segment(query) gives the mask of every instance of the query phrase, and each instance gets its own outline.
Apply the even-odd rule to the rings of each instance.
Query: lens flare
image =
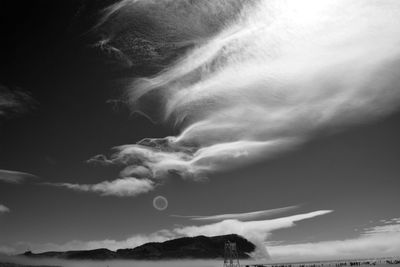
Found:
[[[163,196],[156,196],[153,200],[153,204],[154,208],[160,211],[167,209],[168,205],[168,200]]]

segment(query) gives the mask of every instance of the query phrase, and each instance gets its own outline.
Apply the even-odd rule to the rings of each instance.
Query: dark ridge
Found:
[[[162,242],[150,242],[134,248],[120,249],[116,251],[112,251],[104,248],[100,249],[76,251],[54,252],[33,253],[29,251],[21,255],[28,257],[43,258],[81,259],[97,260],[120,259],[151,260],[172,259],[214,259],[224,257],[224,244],[228,241],[237,243],[239,258],[244,259],[249,258],[249,254],[255,250],[255,245],[239,235],[232,234],[228,235],[209,237],[203,236],[189,237],[185,237]]]

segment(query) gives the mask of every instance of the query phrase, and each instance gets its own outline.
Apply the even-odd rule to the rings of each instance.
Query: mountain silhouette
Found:
[[[104,248],[91,250],[83,250],[59,252],[54,251],[39,253],[26,252],[21,255],[28,257],[45,258],[80,259],[98,260],[121,259],[148,260],[175,259],[212,259],[224,257],[224,246],[227,241],[236,243],[238,250],[238,257],[244,259],[249,258],[249,254],[255,250],[255,245],[246,239],[236,234],[225,235],[210,237],[202,236],[178,238],[163,242],[152,242],[144,244],[134,248],[120,249],[113,251]]]

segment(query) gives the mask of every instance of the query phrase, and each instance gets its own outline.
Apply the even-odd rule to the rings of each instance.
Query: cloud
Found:
[[[9,211],[11,210],[7,207],[1,204],[0,205],[0,214],[3,213],[11,212]]]
[[[392,224],[394,225],[377,226],[365,229],[364,233],[357,238],[341,240],[336,240],[316,242],[303,243],[286,245],[268,246],[268,249],[273,259],[277,261],[282,260],[293,260],[298,261],[302,260],[306,261],[310,260],[329,259],[348,259],[395,256],[400,254],[400,224]]]
[[[131,67],[135,67],[140,71],[141,66],[165,67],[168,63],[188,48],[219,32],[224,26],[236,17],[244,1],[204,1],[193,3],[186,1],[150,1],[122,0],[112,5],[106,9],[96,28],[102,33],[103,38],[97,44],[103,51],[119,60],[123,64]]]
[[[135,196],[144,193],[146,193],[154,189],[154,184],[151,180],[145,179],[137,179],[132,177],[128,178],[122,178],[111,181],[104,181],[100,183],[96,184],[83,184],[61,183],[46,183],[46,185],[56,186],[59,187],[63,187],[77,191],[86,192],[91,192],[98,193],[103,196],[107,196],[130,197]]]
[[[400,223],[396,223],[398,224],[389,224],[378,226],[376,226],[364,229],[363,235],[371,235],[382,234],[391,233],[395,233],[400,235]],[[392,221],[395,222],[397,221]]]
[[[17,251],[13,248],[8,246],[4,246],[0,245],[0,255],[3,254],[10,255],[15,253]]]
[[[384,224],[400,223],[400,218],[394,218],[390,219],[384,219],[378,221]]]
[[[276,230],[295,226],[295,222],[327,214],[333,211],[329,210],[321,210],[313,212],[295,215],[271,220],[249,221],[244,222],[237,220],[226,220],[212,224],[199,226],[188,226],[180,228],[176,228],[172,231],[178,234],[186,236],[209,235],[209,236],[235,233],[241,235],[253,242],[257,246],[258,250],[254,256],[255,257],[260,257],[269,258],[268,252],[263,244],[271,232]]]
[[[175,128],[180,134],[161,138],[146,138],[135,144],[119,146],[111,157],[97,156],[96,160],[123,166],[123,172],[141,178],[159,180],[172,175],[179,175],[188,179],[202,179],[212,172],[234,168],[290,150],[318,135],[377,119],[398,109],[400,101],[400,27],[400,3],[396,0],[382,2],[371,0],[358,0],[354,1],[336,0],[320,1],[316,0],[228,1],[214,1],[201,4],[183,0],[174,1],[172,6],[169,1],[157,1],[125,0],[111,7],[101,23],[108,35],[107,43],[114,46],[129,60],[137,60],[138,53],[131,53],[128,47],[138,47],[155,50],[157,55],[149,56],[146,64],[163,62],[161,71],[154,75],[135,79],[126,86],[132,109],[155,120]],[[169,53],[177,53],[169,63],[158,61],[157,57],[168,58]],[[147,39],[147,44],[140,46],[140,39]],[[185,53],[178,53],[179,47],[186,47]]]
[[[175,215],[170,215],[173,217],[181,218],[185,218],[196,221],[212,221],[233,220],[237,220],[244,221],[258,219],[263,217],[267,217],[279,214],[285,212],[293,210],[298,208],[297,204],[296,206],[291,206],[273,209],[245,213],[223,214],[208,216],[197,216]]]
[[[268,257],[268,253],[263,243],[270,233],[276,230],[295,226],[295,222],[320,216],[333,211],[322,210],[270,220],[252,221],[242,222],[238,220],[226,220],[216,223],[197,226],[186,226],[176,227],[170,230],[166,229],[155,232],[148,235],[135,235],[125,240],[119,241],[114,240],[84,241],[73,241],[60,245],[50,243],[46,244],[42,244],[20,243],[20,245],[28,245],[37,251],[62,250],[93,249],[105,247],[114,250],[121,248],[125,248],[134,247],[149,242],[159,242],[179,237],[203,235],[211,236],[235,233],[241,235],[255,243],[258,249],[254,256]]]
[[[35,175],[23,172],[17,171],[8,170],[0,169],[0,182],[11,183],[18,184],[23,182],[28,179],[37,178]]]
[[[20,114],[25,112],[31,107],[34,102],[32,98],[28,93],[17,88],[13,90],[5,86],[0,84],[0,119],[2,118]]]
[[[266,235],[270,232],[279,229],[293,227],[295,222],[327,214],[332,212],[332,210],[319,210],[321,211],[316,211],[302,214],[294,215],[286,217],[268,220],[248,221],[243,222],[238,220],[231,219],[211,224],[198,226],[188,226],[181,228],[175,228],[174,232],[185,235],[189,236],[204,235],[213,235],[235,233],[248,237],[253,235],[258,237]]]

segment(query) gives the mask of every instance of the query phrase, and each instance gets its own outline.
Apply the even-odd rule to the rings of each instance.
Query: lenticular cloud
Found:
[[[313,0],[205,1],[167,0],[152,1],[146,0],[124,0],[108,9],[100,27],[108,34],[101,44],[118,53],[131,66],[141,68],[144,64],[158,70],[157,74],[136,76],[127,85],[127,93],[132,109],[177,130],[178,135],[161,138],[148,138],[134,144],[120,146],[110,160],[100,156],[93,159],[125,165],[121,176],[158,179],[175,173],[186,178],[201,179],[211,171],[223,170],[263,158],[271,157],[306,141],[316,134],[375,119],[394,111],[400,104],[400,2],[396,0]]]

